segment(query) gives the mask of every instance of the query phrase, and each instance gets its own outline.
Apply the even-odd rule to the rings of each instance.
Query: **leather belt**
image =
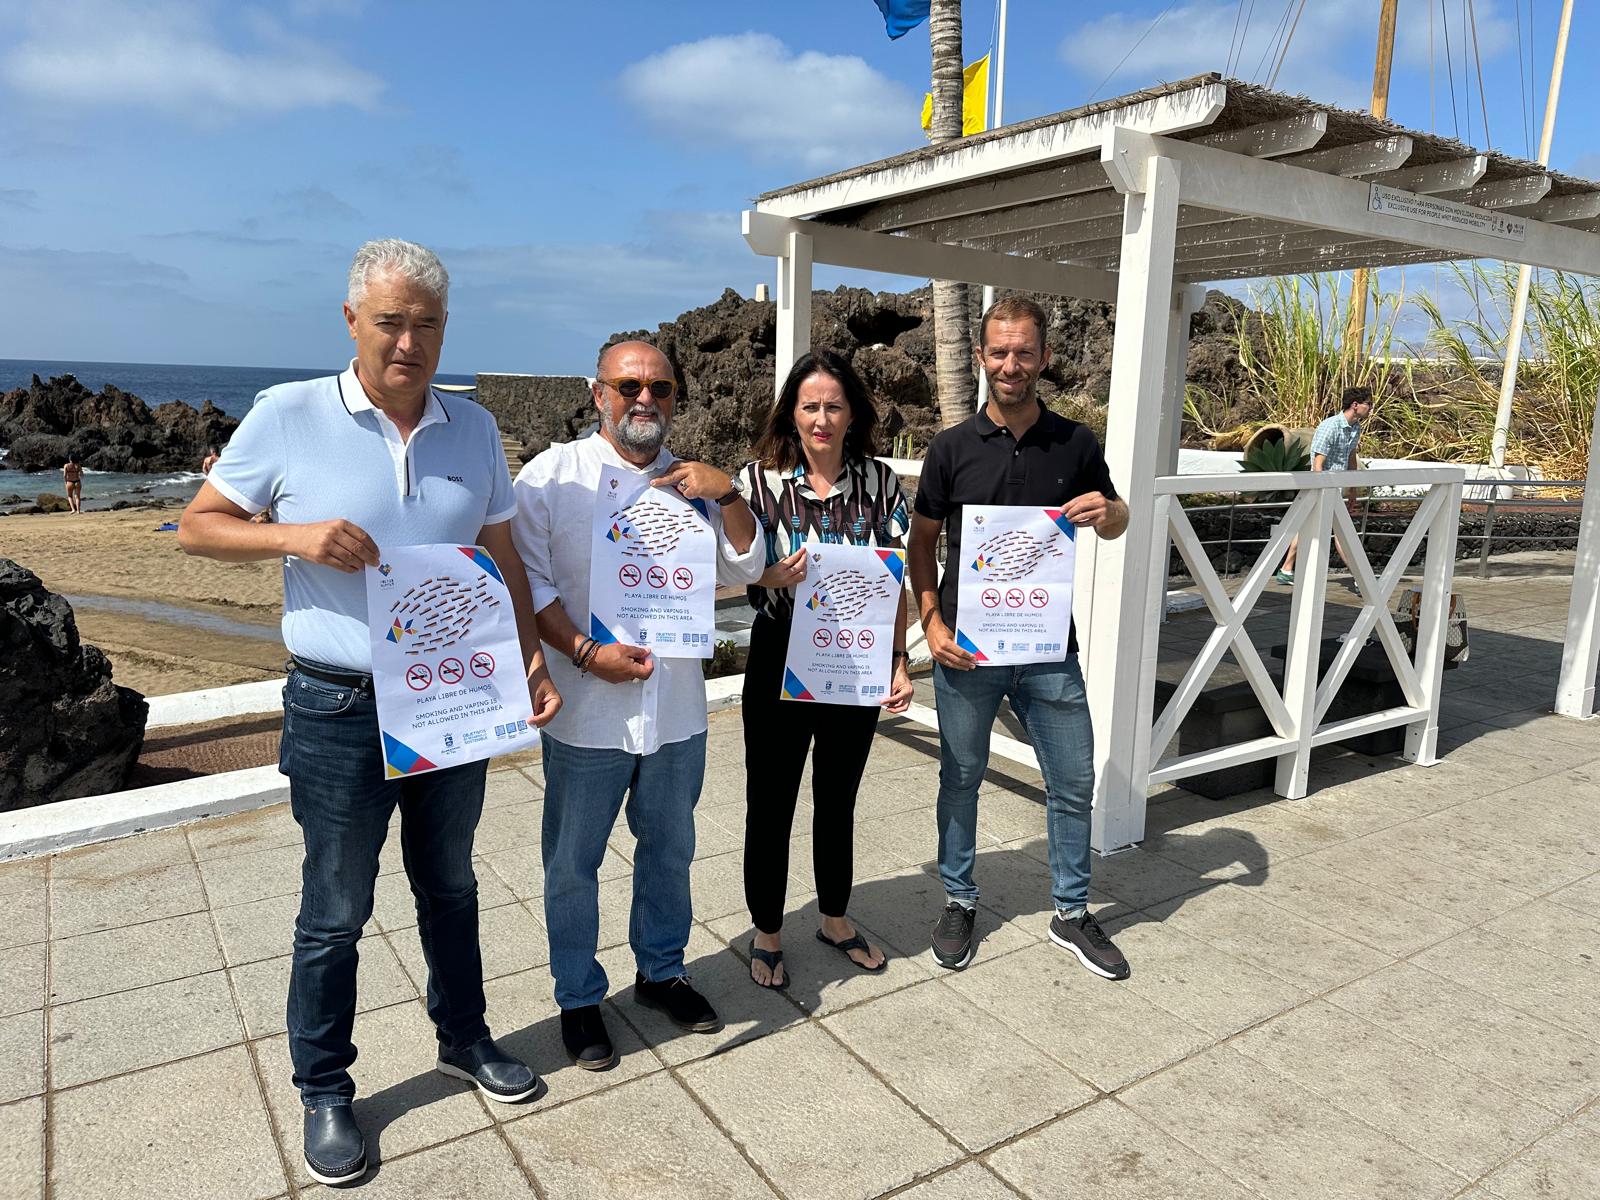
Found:
[[[297,671],[319,681],[360,691],[371,690],[372,675],[341,672],[325,668],[311,666],[299,660],[291,658],[286,665],[287,669]]]

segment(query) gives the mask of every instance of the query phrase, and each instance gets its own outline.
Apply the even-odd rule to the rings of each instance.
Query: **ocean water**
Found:
[[[29,385],[34,374],[45,380],[69,373],[94,392],[110,384],[139,397],[152,408],[169,401],[182,401],[198,409],[207,398],[229,415],[242,419],[259,391],[277,384],[335,374],[346,368],[343,363],[323,368],[241,367],[0,359],[0,393]],[[203,478],[196,463],[193,470],[144,475],[132,475],[86,471],[84,483],[84,508],[103,509],[117,501],[172,497],[188,500],[196,493]],[[43,492],[65,495],[60,471],[25,473],[5,470],[0,447],[0,496],[15,494],[31,499]],[[473,385],[474,376],[439,374],[435,383]]]

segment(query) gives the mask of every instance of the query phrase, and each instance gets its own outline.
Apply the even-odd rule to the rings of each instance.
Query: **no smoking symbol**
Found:
[[[865,650],[872,648],[875,642],[875,637],[871,630],[861,630],[857,637],[857,643],[859,647]]]
[[[487,677],[493,673],[495,666],[495,661],[492,656],[486,652],[480,652],[471,656],[470,667],[475,676],[482,677]]]
[[[464,667],[459,659],[452,657],[441,661],[438,667],[438,674],[441,682],[452,685],[460,681],[464,674]]]
[[[1029,595],[1029,602],[1031,606],[1037,609],[1041,609],[1048,605],[1050,599],[1048,591],[1042,588],[1034,588]]]
[[[1014,609],[1021,608],[1025,602],[1024,593],[1019,589],[1011,589],[1006,592],[1005,598],[1005,602],[1008,607]]]
[[[983,591],[980,598],[984,607],[992,609],[998,607],[1001,602],[1001,595],[996,589],[990,588]]]
[[[841,629],[837,635],[837,644],[842,649],[850,649],[854,642],[854,636],[849,629]]]
[[[406,683],[413,691],[421,691],[425,689],[432,683],[433,677],[432,672],[426,664],[418,663],[408,668],[406,675]]]
[[[687,567],[679,567],[673,573],[673,583],[680,591],[688,591],[693,584],[694,578],[692,573]]]
[[[820,628],[813,632],[812,639],[815,645],[820,648],[826,648],[830,646],[832,642],[832,637],[828,630]]]
[[[647,570],[646,577],[651,587],[658,589],[664,588],[667,583],[667,574],[664,568],[658,565],[653,565]]]
[[[624,564],[619,571],[619,580],[624,587],[631,588],[637,587],[641,583],[642,575],[637,566],[633,564]]]

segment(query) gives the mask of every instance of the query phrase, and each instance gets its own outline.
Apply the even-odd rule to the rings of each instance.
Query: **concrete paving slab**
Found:
[[[211,906],[219,908],[297,892],[301,889],[304,848],[299,843],[203,861],[199,864]]]
[[[484,978],[488,979],[525,970],[549,962],[548,942],[543,924],[524,904],[514,903],[481,911],[479,915],[479,938]],[[411,926],[389,935],[388,941],[398,956],[418,994],[425,994],[428,974],[417,927]]]
[[[822,1030],[810,1024],[780,1032],[683,1068],[679,1077],[783,1194],[796,1200],[866,1200],[958,1160],[962,1151],[910,1108]]]
[[[529,801],[484,809],[474,839],[474,852],[479,855],[519,847],[537,848],[542,818],[542,801]]]
[[[435,1031],[420,1002],[358,1014],[352,1038],[359,1053],[350,1071],[357,1087],[354,1114],[367,1141],[369,1158],[380,1163],[486,1128],[491,1122],[474,1089],[464,1083],[444,1076],[433,1069],[438,1051]],[[263,1086],[297,1187],[312,1183],[304,1165],[302,1136],[303,1110],[292,1082],[293,1070],[286,1037],[275,1037],[256,1046]]]
[[[486,779],[484,803],[486,809],[542,800],[544,795],[542,774],[539,767],[497,769],[493,759]]]
[[[1600,872],[1549,894],[1547,898],[1551,903],[1557,904],[1585,914],[1591,917],[1600,918]]]
[[[855,841],[859,875],[880,873],[869,868],[873,860],[884,854],[892,857],[896,865],[916,866],[937,860],[938,844],[938,829],[934,808],[920,807],[892,814],[869,818],[857,817]]]
[[[1481,928],[1511,941],[1530,946],[1542,952],[1552,961],[1600,971],[1600,919],[1566,906],[1535,900],[1511,912],[1484,922]]]
[[[1328,927],[1256,898],[1250,891],[1248,876],[1224,887],[1152,906],[1148,915],[1307,991],[1320,992],[1387,965],[1393,957],[1350,939]]]
[[[303,844],[302,830],[294,820],[287,802],[218,819],[200,821],[185,827],[194,858],[200,861],[234,855]]]
[[[52,1088],[63,1088],[217,1049],[242,1041],[244,1034],[226,978],[220,971],[53,1007],[50,1019],[49,1056]]]
[[[42,1094],[45,1089],[44,1056],[44,1010],[34,1010],[0,1018],[0,1106],[22,1098]]]
[[[54,1005],[221,969],[224,963],[209,913],[201,912],[52,941],[50,948],[50,997]]]
[[[1600,1027],[1600,992],[1592,969],[1551,961],[1533,946],[1506,940],[1484,930],[1473,930],[1413,956],[1413,964],[1435,975],[1466,986],[1543,1020],[1587,1037]]]
[[[743,876],[744,856],[740,851],[710,857],[698,858],[692,863],[690,873],[692,910],[697,920],[706,921],[745,911]]]
[[[1544,893],[1600,871],[1600,845],[1585,841],[1563,826],[1503,819],[1486,826],[1479,812],[1461,814],[1459,806],[1370,836],[1376,844],[1438,862],[1504,885]]]
[[[932,743],[934,754],[921,762],[873,771],[871,757],[868,766],[869,784],[865,784],[858,793],[856,811],[857,821],[866,821],[913,811],[926,811],[931,823],[937,798],[939,765],[936,740]],[[879,746],[884,743],[880,735]]]
[[[195,865],[189,861],[166,866],[146,866],[107,878],[56,873],[51,882],[51,934],[57,938],[107,929],[137,922],[204,911],[208,901]]]
[[[45,1193],[44,1155],[46,1109],[42,1097],[0,1106],[0,1200],[43,1200]]]
[[[1128,988],[1092,975],[1069,953],[1051,944],[1039,944],[993,960],[980,961],[963,971],[952,973],[944,982],[984,1012],[1097,1087],[1109,1092],[1186,1058],[1214,1040],[1211,1035],[1160,1008]]]
[[[7,920],[0,924],[0,950],[44,941],[49,935],[48,919],[49,895],[47,887],[42,880],[19,885],[15,890],[3,894]]]
[[[60,853],[55,858],[51,877],[57,882],[68,880],[114,883],[151,870],[194,861],[184,830],[175,828],[115,840]]]
[[[1464,987],[1443,985],[1439,978],[1406,963],[1399,963],[1328,994],[1328,1001],[1480,1077],[1564,1116],[1574,1113],[1600,1096],[1600,1042],[1558,1027]]]
[[[612,1200],[616,1197],[668,1200],[686,1196],[706,1200],[773,1200],[773,1192],[681,1086],[665,1073],[658,1073],[545,1112],[538,1112],[505,1126],[506,1136],[546,1195],[569,1200]],[[618,1146],[613,1130],[628,1130],[627,1147]]]
[[[901,867],[872,878],[858,881],[852,891],[849,915],[870,929],[886,951],[915,960],[939,975],[944,973],[931,956],[931,934],[947,901],[945,890],[931,863],[914,867]],[[1006,920],[980,902],[975,928],[977,960],[992,958],[1037,942],[1041,934],[1018,923]],[[803,927],[799,931],[807,936],[814,936]]]
[[[1471,1182],[1549,1130],[1559,1119],[1524,1097],[1501,1088],[1413,1044],[1385,1033],[1357,1016],[1322,1001],[1314,1001],[1242,1035],[1231,1044],[1237,1050]]]
[[[1526,903],[1532,896],[1526,891],[1484,878],[1479,874],[1410,853],[1376,837],[1363,837],[1307,857],[1303,862],[1332,871],[1354,881],[1360,894],[1392,893],[1448,919],[1471,925]]]
[[[742,851],[744,832],[744,814],[742,806],[729,806],[720,814],[710,811],[702,813],[697,810],[695,824],[696,835],[695,846],[695,858],[709,858],[737,851]]]
[[[1298,859],[1273,868],[1252,891],[1253,896],[1335,929],[1347,937],[1397,958],[1461,932],[1466,924],[1411,902],[1405,893],[1389,888],[1371,889],[1339,873],[1322,868],[1310,859]]]
[[[45,1002],[46,980],[46,944],[42,942],[0,951],[0,1017],[43,1007]]]
[[[1544,1200],[1555,1197],[1586,1197],[1600,1194],[1600,1115],[1592,1111],[1554,1132],[1538,1144],[1481,1181],[1485,1192],[1502,1200]]]
[[[44,888],[46,881],[46,872],[50,859],[42,857],[10,863],[0,863],[0,896],[8,896]]]
[[[902,1192],[897,1193],[897,1200],[990,1200],[1014,1200],[1017,1193],[1000,1180],[998,1176],[980,1162],[969,1162],[937,1175]]]
[[[1193,869],[1148,849],[1142,847],[1106,857],[1093,859],[1091,865],[1091,886],[1111,898],[1137,909],[1211,886],[1211,882]]]
[[[1105,927],[1135,967],[1129,979],[1119,984],[1214,1037],[1221,1039],[1306,1001],[1309,993],[1217,948],[1137,913],[1111,922]]]
[[[228,968],[228,974],[237,993],[239,1006],[249,1037],[255,1039],[283,1032],[286,1027],[286,1003],[293,956],[286,955]],[[419,992],[409,979],[389,946],[381,936],[364,936],[359,945],[360,960],[357,975],[357,1010],[361,1012],[416,998]]]
[[[1097,1090],[939,981],[927,981],[826,1018],[823,1023],[863,1060],[874,1064],[882,1078],[903,1097],[970,1152],[979,1152],[1098,1097]]]
[[[1253,1194],[1134,1112],[1112,1100],[1101,1100],[993,1153],[988,1160],[991,1169],[1028,1197],[1046,1198],[1071,1193],[1111,1200],[1187,1200],[1202,1196],[1209,1200],[1251,1200]]]
[[[230,967],[281,956],[292,951],[295,921],[300,907],[300,893],[290,894],[212,910],[225,962]],[[377,933],[375,924],[369,924],[368,935]]]
[[[137,1199],[153,1196],[225,1196],[242,1200],[273,1197],[285,1192],[287,1185],[248,1057],[243,1047],[232,1048],[63,1092],[54,1099],[54,1130],[50,1176],[51,1194],[64,1200]]]
[[[358,1191],[363,1200],[438,1200],[445,1197],[461,1197],[473,1200],[536,1200],[538,1194],[503,1141],[495,1131],[487,1131],[396,1160],[371,1172]],[[312,1186],[300,1194],[320,1198],[340,1196],[345,1190]]]
[[[551,978],[545,969],[536,969],[486,982],[487,1021],[495,1038],[505,1050],[519,1058],[544,1079],[549,1090],[537,1106],[542,1109],[565,1104],[578,1097],[660,1070],[663,1065],[609,1000],[602,1004],[602,1016],[618,1056],[615,1066],[600,1072],[582,1070],[573,1063],[561,1040],[558,1008],[553,999]],[[488,1105],[490,1117],[502,1122],[518,1119],[530,1111],[526,1106]]]
[[[1227,1046],[1216,1047],[1127,1090],[1120,1098],[1131,1110],[1243,1185],[1272,1200],[1443,1200],[1461,1188],[1461,1178]]]
[[[685,952],[685,966],[694,986],[710,1002],[722,1021],[720,1029],[702,1033],[682,1030],[661,1013],[637,1003],[634,990],[636,967],[632,951],[623,945],[601,953],[599,958],[611,982],[611,1003],[662,1061],[672,1067],[705,1057],[798,1023],[802,1018],[795,997],[756,986],[749,978],[748,963],[703,926],[695,925]]]

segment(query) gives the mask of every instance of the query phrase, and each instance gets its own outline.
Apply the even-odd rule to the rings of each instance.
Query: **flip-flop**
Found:
[[[753,961],[758,960],[765,964],[775,976],[777,968],[783,965],[783,952],[779,950],[770,951],[757,947],[752,939],[750,950]],[[789,982],[788,970],[784,968],[783,982],[763,984],[751,977],[756,986],[772,990],[784,990]]]
[[[877,967],[867,967],[850,956],[850,951],[857,950],[870,954],[871,948],[864,938],[858,933],[847,939],[837,942],[827,937],[819,928],[815,935],[818,941],[843,953],[848,960],[860,971],[870,974],[880,974],[886,969],[889,960],[886,953],[882,961]]]

